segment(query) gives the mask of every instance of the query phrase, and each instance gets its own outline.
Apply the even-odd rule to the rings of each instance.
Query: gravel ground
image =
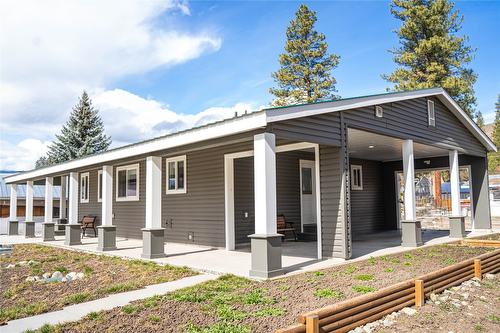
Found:
[[[398,333],[443,332],[447,333],[494,332],[500,332],[500,275],[487,274],[481,282],[470,280],[441,294],[432,296],[432,300],[427,301],[425,305],[414,313],[410,310],[410,315],[402,314],[381,320],[379,325],[373,324],[357,329],[354,333],[367,333],[371,332],[386,333]],[[383,325],[390,325],[388,328]]]
[[[136,260],[127,260],[114,257],[90,254],[47,246],[35,244],[15,245],[12,255],[0,255],[0,323],[10,320],[61,309],[65,305],[83,302],[103,297],[110,294],[142,288],[147,285],[166,282],[197,274],[186,268],[177,268],[169,266],[161,266],[151,262]],[[60,271],[65,274],[71,272],[80,272],[85,274],[84,279],[65,282],[29,282],[25,280],[31,276],[39,276],[47,272],[51,274],[55,271]],[[20,261],[35,261],[31,265],[19,266]],[[7,268],[9,264],[17,267]]]
[[[212,281],[149,300],[135,302],[127,306],[90,315],[82,320],[57,327],[55,331],[72,332],[106,332],[116,331],[139,332],[238,333],[259,332],[271,332],[295,323],[298,314],[371,291],[438,269],[492,250],[492,249],[454,245],[440,245],[418,249],[403,253],[369,259],[364,261],[261,283],[231,276],[224,276],[216,280]]]

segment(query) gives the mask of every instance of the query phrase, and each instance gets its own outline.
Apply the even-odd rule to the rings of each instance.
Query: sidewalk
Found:
[[[133,301],[143,299],[157,295],[161,295],[179,289],[191,286],[217,278],[217,275],[207,274],[202,274],[173,281],[149,286],[138,290],[111,295],[107,297],[84,303],[77,304],[66,307],[61,310],[10,321],[4,326],[0,326],[0,332],[5,333],[11,333],[23,332],[30,329],[36,329],[45,324],[49,324],[53,325],[65,322],[78,320],[84,317],[91,312],[96,312],[104,310],[108,310],[119,306],[123,306]]]

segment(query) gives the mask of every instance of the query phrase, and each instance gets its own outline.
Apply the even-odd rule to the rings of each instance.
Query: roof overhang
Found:
[[[351,98],[335,101],[276,108],[271,108],[192,129],[146,141],[110,150],[105,152],[47,167],[20,173],[4,178],[7,183],[23,182],[29,180],[38,179],[48,175],[59,175],[72,170],[154,152],[245,132],[265,127],[270,123],[315,115],[352,109],[431,96],[436,96],[489,151],[497,151],[495,145],[477,125],[441,87],[422,90],[375,95],[363,97]]]
[[[489,151],[497,151],[497,148],[491,140],[479,127],[460,107],[449,95],[444,89],[440,88],[427,89],[396,93],[384,94],[361,97],[321,103],[299,105],[286,107],[266,109],[267,119],[269,123],[309,116],[371,106],[431,96],[436,96],[462,123],[486,148]]]

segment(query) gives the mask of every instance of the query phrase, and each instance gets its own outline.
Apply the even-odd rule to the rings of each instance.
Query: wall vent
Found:
[[[381,118],[383,117],[383,108],[380,106],[375,106],[375,113],[376,117]]]

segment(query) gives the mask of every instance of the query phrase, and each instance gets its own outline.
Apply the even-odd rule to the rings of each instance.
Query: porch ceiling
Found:
[[[383,161],[402,160],[402,144],[404,140],[392,137],[377,134],[365,131],[354,129],[348,129],[348,138],[350,157],[369,160]],[[414,142],[414,154],[415,158],[420,158],[440,156],[448,156],[448,150],[428,145],[426,145]]]

